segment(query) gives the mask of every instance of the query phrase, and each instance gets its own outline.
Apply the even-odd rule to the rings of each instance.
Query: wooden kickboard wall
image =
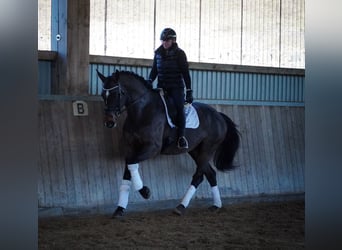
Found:
[[[99,101],[86,101],[89,111],[89,116],[73,116],[72,100],[39,100],[39,123],[38,193],[39,207],[93,207],[116,204],[123,173],[124,165],[120,144],[123,116],[117,128],[109,129],[103,126],[103,103]],[[242,135],[241,146],[237,154],[236,163],[240,166],[236,170],[226,173],[217,172],[218,183],[222,197],[237,197],[267,194],[275,194],[304,192],[304,137],[304,107],[253,106],[233,105],[211,105],[218,110],[226,114],[234,120]],[[173,156],[159,156],[141,163],[140,170],[144,184],[150,187],[152,192],[151,201],[160,200],[181,199],[189,186],[195,170],[195,165],[190,156],[184,154]],[[205,178],[193,198],[211,198],[210,187]],[[139,193],[131,189],[130,202],[148,202],[141,197]]]

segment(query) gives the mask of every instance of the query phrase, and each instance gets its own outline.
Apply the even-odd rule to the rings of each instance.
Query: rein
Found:
[[[127,105],[126,104],[126,109],[133,105],[146,95],[148,93],[147,89],[144,93],[137,98]]]

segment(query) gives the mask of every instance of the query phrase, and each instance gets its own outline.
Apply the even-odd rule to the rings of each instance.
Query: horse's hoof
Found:
[[[185,210],[185,209],[184,205],[181,204],[177,206],[173,211],[173,213],[179,215],[180,216],[184,214]]]
[[[214,205],[213,205],[208,208],[210,210],[208,211],[214,212],[218,212],[220,209],[221,208]]]
[[[150,198],[151,194],[150,190],[147,186],[143,186],[139,191],[139,192],[144,199],[146,199]]]
[[[112,219],[117,218],[122,218],[124,214],[124,210],[126,210],[122,207],[118,206],[117,208],[112,215],[111,219],[112,217]]]

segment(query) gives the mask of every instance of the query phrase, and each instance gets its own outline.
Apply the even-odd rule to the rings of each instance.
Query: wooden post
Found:
[[[51,32],[52,36],[51,41],[51,49],[58,52],[56,64],[55,66],[56,76],[53,80],[52,90],[52,94],[67,95],[88,95],[89,71],[89,31],[90,9],[90,0],[57,0],[52,2],[52,27]]]

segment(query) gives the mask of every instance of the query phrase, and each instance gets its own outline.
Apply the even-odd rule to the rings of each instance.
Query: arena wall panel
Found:
[[[96,97],[92,98],[84,98],[89,110],[88,116],[73,116],[72,102],[78,97],[49,96],[39,100],[39,149],[38,168],[39,172],[38,189],[39,207],[63,207],[67,208],[82,207],[95,207],[116,204],[124,167],[124,162],[121,149],[121,130],[124,115],[117,128],[113,129],[105,128],[102,123],[103,105],[101,100]],[[222,197],[239,197],[269,194],[299,193],[304,192],[304,107],[288,106],[213,105],[214,108],[226,114],[235,121],[242,135],[241,146],[237,154],[236,163],[240,166],[236,170],[226,173],[217,172],[219,187]],[[140,171],[145,185],[149,186],[152,192],[151,201],[177,199],[181,199],[189,185],[195,169],[194,162],[187,154],[173,156],[159,156],[141,163]],[[194,199],[207,198],[211,197],[209,185],[205,180],[196,192]],[[130,202],[139,203],[150,202],[144,200],[138,192],[131,192]]]

